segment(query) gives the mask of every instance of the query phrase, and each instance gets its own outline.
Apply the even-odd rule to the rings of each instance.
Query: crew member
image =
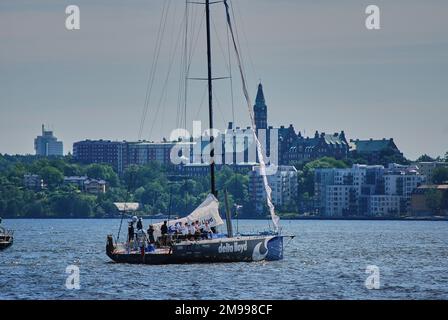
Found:
[[[167,241],[168,231],[167,221],[164,221],[163,225],[161,227],[162,243],[164,245],[166,245]]]

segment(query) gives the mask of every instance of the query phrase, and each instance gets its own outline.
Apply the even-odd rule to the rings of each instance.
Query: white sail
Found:
[[[227,21],[231,36],[237,60],[239,72],[241,77],[243,93],[246,101],[248,110],[250,117],[253,130],[253,134],[257,149],[257,154],[259,159],[260,165],[260,173],[263,178],[263,183],[266,194],[266,199],[267,203],[271,216],[275,231],[278,231],[279,227],[279,222],[280,218],[276,215],[274,206],[272,200],[272,190],[269,185],[266,174],[266,164],[263,151],[262,150],[262,146],[256,134],[256,126],[253,112],[252,108],[252,104],[248,93],[244,71],[242,64],[242,60],[236,43],[230,16],[229,11],[229,5],[227,0],[223,0],[226,8]]]
[[[183,224],[198,221],[202,223],[208,222],[209,226],[212,227],[223,225],[224,223],[219,214],[219,202],[214,195],[210,194],[207,197],[192,213],[185,217],[179,219],[173,220],[168,221],[168,227],[173,226],[179,223]],[[163,222],[159,223],[153,224],[154,230],[154,234],[156,237],[161,235],[160,229],[163,224]]]

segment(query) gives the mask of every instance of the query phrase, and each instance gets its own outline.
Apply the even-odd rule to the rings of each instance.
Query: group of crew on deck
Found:
[[[154,225],[150,224],[146,232],[143,228],[143,223],[142,218],[133,217],[133,220],[129,222],[128,231],[128,243],[134,245],[134,247],[139,247],[146,246],[146,243],[151,246],[166,246],[173,242],[178,242],[184,240],[197,241],[211,238],[216,231],[214,227],[210,227],[208,222],[201,223],[197,221],[189,223],[187,222],[183,224],[178,222],[173,226],[169,226],[166,220],[160,228],[161,236],[157,237],[155,235]],[[136,224],[136,232],[134,226],[135,222]]]

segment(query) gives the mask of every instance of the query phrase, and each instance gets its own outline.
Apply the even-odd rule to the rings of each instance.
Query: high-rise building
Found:
[[[38,136],[34,141],[34,146],[36,155],[45,156],[63,156],[63,145],[62,141],[58,141],[56,137],[54,136],[52,131],[45,130],[45,126],[42,124],[42,135]]]
[[[73,144],[73,157],[78,161],[85,164],[94,164],[92,163],[108,164],[112,166],[117,173],[122,173],[127,162],[127,156],[128,154],[125,150],[127,149],[126,142],[113,141],[107,140],[85,140]]]

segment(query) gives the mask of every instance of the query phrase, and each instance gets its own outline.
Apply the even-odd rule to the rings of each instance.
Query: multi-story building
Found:
[[[292,143],[288,143],[289,148],[282,158],[282,162],[286,163],[311,161],[323,157],[332,157],[336,159],[344,159],[348,156],[349,146],[347,140],[346,140],[344,131],[332,134],[320,133],[316,131],[314,138],[303,138],[300,132],[299,132],[296,139]]]
[[[400,196],[400,212],[402,213],[407,212],[410,205],[411,195],[419,186],[425,182],[426,178],[425,176],[420,174],[417,166],[404,166],[393,164],[391,164],[385,172],[384,179],[385,195]]]
[[[420,175],[414,166],[403,166],[392,164],[386,169],[382,166],[355,165],[351,168],[343,169],[329,168],[331,169],[319,169],[315,170],[315,190],[316,208],[319,214],[325,216],[389,216],[407,212],[409,208],[411,193],[425,180],[424,176]]]
[[[360,140],[358,139],[354,140],[350,140],[350,153],[355,159],[358,155],[368,160],[369,164],[370,163],[378,164],[380,160],[383,155],[403,157],[403,155],[398,148],[395,143],[393,139],[388,139],[384,138],[379,140],[375,140],[371,138],[372,139],[366,140]]]
[[[36,155],[43,156],[63,156],[63,142],[57,140],[57,138],[53,135],[53,131],[44,130],[46,126],[42,125],[42,134],[36,137],[34,141],[34,146]]]
[[[73,156],[75,160],[85,164],[92,164],[97,163],[104,164],[108,164],[114,168],[118,173],[122,173],[125,167],[128,162],[127,143],[123,142],[106,140],[84,140],[86,141],[75,142],[73,145]]]
[[[367,200],[368,200],[368,208],[367,212],[369,216],[394,216],[398,215],[401,211],[401,206],[402,202],[400,196],[392,195],[370,195]]]
[[[180,143],[170,142],[161,142],[157,143],[141,141],[136,142],[101,140],[84,140],[86,141],[75,142],[73,146],[73,153],[74,159],[82,163],[89,164],[95,163],[108,164],[112,166],[116,172],[120,174],[131,165],[145,165],[152,161],[156,161],[164,165],[171,165],[171,151],[174,146]]]
[[[271,195],[273,204],[280,207],[287,204],[296,198],[298,190],[298,182],[297,178],[298,172],[294,166],[278,166],[277,170],[275,174],[267,175],[267,179],[272,191]],[[256,166],[249,173],[249,193],[251,201],[255,204],[256,211],[260,213],[263,209],[266,202],[266,191],[263,182],[263,177],[260,173],[260,167]]]
[[[278,149],[278,159],[276,164],[283,165],[288,165],[294,162],[303,162],[317,159],[326,156],[338,159],[345,159],[349,151],[349,145],[345,137],[344,130],[339,133],[329,134],[316,132],[313,138],[302,136],[301,131],[297,134],[292,124],[288,127],[282,126],[275,128],[272,126],[268,126],[267,111],[262,85],[259,84],[256,98],[256,102],[254,106],[254,118],[257,130],[257,136],[262,128],[266,137],[266,153],[268,156],[272,153],[270,149],[271,143],[271,139],[278,139],[277,143]],[[274,130],[278,131],[278,134],[274,136]]]
[[[320,215],[329,216],[338,216],[361,215],[361,195],[370,194],[372,189],[370,183],[378,179],[375,174],[381,175],[381,166],[354,165],[352,168],[340,169],[333,168],[325,169],[315,169],[315,194],[317,209]]]

